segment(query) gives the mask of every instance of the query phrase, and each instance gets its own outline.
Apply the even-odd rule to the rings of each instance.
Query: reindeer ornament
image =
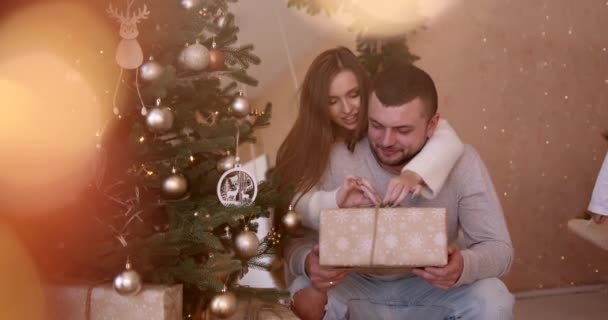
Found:
[[[122,78],[123,69],[131,70],[139,68],[143,62],[143,54],[142,49],[137,40],[139,33],[137,25],[141,20],[148,18],[149,12],[145,3],[142,10],[140,7],[136,13],[131,14],[130,9],[135,0],[127,0],[127,4],[126,15],[120,12],[110,4],[107,12],[111,18],[115,18],[120,24],[120,32],[121,40],[118,46],[116,54],[116,61],[121,68],[118,80],[116,85],[113,103],[113,110],[114,114],[119,115],[119,110],[116,104],[116,99],[118,88]],[[142,114],[147,114],[139,88],[138,81],[138,72],[136,72],[136,87],[142,106]]]

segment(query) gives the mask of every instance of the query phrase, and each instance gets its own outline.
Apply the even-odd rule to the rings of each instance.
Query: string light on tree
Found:
[[[201,0],[181,0],[181,5],[187,10],[197,7],[201,4]]]
[[[210,13],[207,7],[203,7],[199,12],[200,15],[206,18],[207,17],[211,14]]]

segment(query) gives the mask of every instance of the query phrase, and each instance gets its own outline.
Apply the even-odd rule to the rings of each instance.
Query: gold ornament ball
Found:
[[[170,108],[164,107],[156,107],[149,111],[146,117],[146,124],[148,128],[151,132],[158,133],[164,132],[169,130],[173,127],[174,117],[173,113]]]
[[[250,112],[250,108],[249,101],[245,98],[241,96],[237,96],[233,101],[231,105],[231,110],[234,115],[238,117],[243,117],[247,116]]]
[[[235,295],[231,292],[223,292],[213,297],[211,301],[209,306],[210,310],[214,316],[221,318],[227,318],[231,316],[236,312],[237,306],[237,299]]]
[[[236,159],[235,156],[229,155],[219,160],[217,166],[217,170],[220,172],[224,172],[226,171],[234,168],[236,163]]]
[[[153,81],[157,79],[162,75],[163,71],[163,67],[157,62],[150,58],[150,60],[144,63],[140,68],[139,72],[142,79],[148,81]]]
[[[289,231],[292,231],[298,227],[301,221],[299,214],[293,210],[290,210],[283,216],[282,221],[285,226],[286,226]]]
[[[259,244],[259,240],[254,232],[246,230],[237,235],[235,239],[235,248],[238,255],[243,258],[249,258],[256,255],[258,251]]]
[[[179,60],[182,65],[189,69],[196,71],[200,71],[205,69],[209,64],[210,59],[209,55],[209,51],[206,47],[201,44],[197,42],[197,43],[188,46],[180,53]]]
[[[177,199],[181,198],[186,194],[188,186],[188,182],[184,176],[180,174],[173,174],[165,179],[162,184],[162,192],[165,197],[169,199]]]
[[[120,295],[127,296],[132,296],[137,294],[141,290],[142,286],[142,281],[140,276],[137,272],[133,270],[127,269],[115,277],[113,284],[114,288]]]

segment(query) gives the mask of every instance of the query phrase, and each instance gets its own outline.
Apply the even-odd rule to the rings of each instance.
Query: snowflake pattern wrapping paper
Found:
[[[153,285],[144,285],[142,291],[133,296],[122,296],[117,293],[110,284],[103,284],[93,288],[91,293],[90,320],[182,320],[182,285],[171,286]],[[88,287],[84,285],[57,286],[53,285],[45,287],[45,292],[49,308],[49,319],[56,320],[85,320],[87,293]]]
[[[444,266],[447,262],[447,241],[446,210],[442,208],[353,208],[349,209],[340,209],[322,210],[320,218],[320,265],[330,267],[403,267]]]

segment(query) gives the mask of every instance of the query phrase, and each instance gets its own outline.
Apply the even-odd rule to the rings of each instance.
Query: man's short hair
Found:
[[[372,84],[372,91],[384,106],[399,106],[408,103],[417,98],[421,99],[425,105],[426,109],[426,114],[429,119],[437,112],[438,104],[437,91],[434,82],[428,73],[417,67],[411,64],[394,64],[386,67],[376,75]]]

